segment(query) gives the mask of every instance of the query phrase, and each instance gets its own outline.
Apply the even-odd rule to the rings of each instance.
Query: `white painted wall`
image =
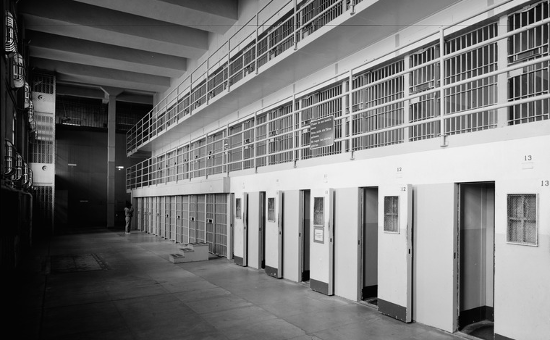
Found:
[[[510,172],[510,177],[497,182],[495,190],[495,227],[496,231],[495,252],[495,332],[513,339],[545,339],[550,332],[550,296],[549,292],[550,272],[550,207],[550,186],[541,186],[550,176],[550,159],[547,148],[548,138],[537,145],[527,146],[521,150],[515,150],[509,156],[515,160],[525,154],[532,154],[533,160],[533,169],[524,169],[523,162],[518,162]],[[538,223],[539,233],[538,246],[525,246],[506,243],[507,213],[507,195],[513,193],[538,193]]]
[[[495,321],[496,333],[513,338],[524,338],[525,324],[530,327],[527,334],[548,334],[547,326],[550,315],[550,298],[547,291],[550,273],[543,268],[550,268],[550,213],[545,209],[550,199],[550,187],[542,187],[541,182],[549,177],[550,163],[546,145],[550,144],[550,136],[540,132],[550,130],[550,122],[544,122],[449,137],[449,146],[443,149],[439,145],[439,140],[428,140],[355,153],[355,160],[349,160],[349,155],[339,155],[300,162],[297,168],[285,164],[259,169],[257,174],[232,173],[230,188],[235,188],[237,196],[244,190],[287,190],[361,187],[400,182],[411,183],[417,193],[415,208],[418,235],[416,249],[427,249],[418,253],[415,262],[414,315],[416,321],[449,331],[453,329],[453,303],[455,296],[453,281],[453,217],[454,211],[452,187],[459,182],[495,181],[496,216]],[[506,219],[506,191],[539,193],[539,247],[532,247],[505,244]],[[338,247],[335,254],[336,260],[348,257],[351,250]],[[434,200],[440,207],[436,210],[437,218],[429,217]],[[525,163],[525,155],[531,155],[533,161]],[[312,273],[316,260],[312,255]],[[402,171],[398,175],[396,167],[401,167]],[[349,281],[356,281],[352,275]],[[518,138],[531,135],[536,137]],[[439,297],[434,300],[433,293]],[[527,311],[520,314],[517,310]]]

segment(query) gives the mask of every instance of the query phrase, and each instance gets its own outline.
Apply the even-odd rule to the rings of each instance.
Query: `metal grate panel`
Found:
[[[211,194],[206,195],[206,242],[209,247],[209,252],[213,253],[214,249],[215,239],[215,230],[214,228],[215,224],[214,220],[215,216],[215,195]]]
[[[189,196],[183,196],[182,199],[182,231],[181,238],[180,242],[185,244],[190,242],[189,237]]]
[[[549,63],[546,61],[525,67],[516,72],[512,72],[508,82],[509,88],[509,101],[527,98],[549,93],[550,86]],[[549,38],[550,24],[544,24],[509,37],[508,42],[508,60],[509,64],[535,59],[549,55]],[[550,98],[512,106],[509,109],[509,124],[514,125],[550,119]],[[549,1],[541,1],[508,16],[508,29],[512,30],[534,24],[550,17]]]
[[[538,243],[537,216],[537,199],[536,194],[508,194],[507,210],[508,214],[507,218],[508,222],[507,231],[507,241],[511,243],[536,246]]]
[[[439,63],[432,63],[410,72],[409,83],[409,93],[412,94],[420,93],[434,88],[439,87]],[[440,116],[439,103],[439,93],[435,92],[412,99],[409,106],[409,122],[416,122]],[[432,122],[414,125],[409,128],[409,140],[413,141],[437,137],[440,135],[440,122]],[[439,57],[439,46],[435,45],[420,50],[410,56],[409,61],[410,67],[414,67],[422,65],[432,61]]]
[[[492,76],[486,78],[446,89],[445,94],[445,115],[451,115],[460,112],[488,106],[497,103],[497,76]],[[497,70],[497,43],[493,43],[465,52],[445,61],[445,83],[450,84]],[[497,110],[490,110],[445,119],[445,130],[447,134],[458,134],[488,129],[497,127]],[[449,40],[445,44],[446,53],[452,53],[497,36],[497,23],[493,23],[476,29]]]
[[[214,248],[213,252],[221,256],[227,256],[227,202],[228,194],[216,194],[215,197],[215,237]]]
[[[352,85],[355,88],[374,82],[378,82],[388,78],[388,80],[379,83],[375,85],[353,93],[352,100],[352,110],[356,111],[380,105],[397,100],[403,97],[404,89],[404,76],[393,77],[393,75],[403,71],[404,65],[404,60],[398,61],[374,70],[368,72],[355,78]],[[404,121],[404,107],[403,102],[400,102],[354,115],[352,122],[352,134],[355,135],[401,125]],[[405,142],[404,141],[404,129],[401,128],[392,130],[355,138],[351,141],[353,150],[367,149]]]
[[[196,241],[199,242],[206,242],[206,213],[205,208],[206,210],[206,195],[197,195],[197,215],[196,219],[197,223],[197,231],[196,229],[197,234]]]
[[[391,232],[395,233],[399,232],[399,196],[384,196],[384,232]]]

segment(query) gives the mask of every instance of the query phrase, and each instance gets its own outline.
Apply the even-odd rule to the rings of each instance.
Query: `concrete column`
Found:
[[[109,94],[108,97],[108,130],[107,163],[107,227],[114,227],[115,223],[115,212],[116,208],[115,189],[115,170],[116,124],[116,96]]]
[[[107,191],[106,195],[107,207],[107,227],[111,228],[115,226],[116,203],[115,190],[115,176],[116,166],[115,162],[116,148],[116,98],[123,90],[110,88],[103,88],[106,94],[106,97],[108,101],[108,133],[107,156]]]

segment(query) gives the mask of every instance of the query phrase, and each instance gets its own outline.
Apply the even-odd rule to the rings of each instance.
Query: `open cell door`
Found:
[[[412,215],[412,185],[387,185],[379,187],[378,239],[379,243],[378,270],[378,306],[380,312],[405,322],[412,322],[412,235],[413,230]]]
[[[317,189],[311,191],[310,215],[313,220],[312,226],[313,226],[310,238],[310,252],[311,256],[310,269],[310,286],[312,290],[328,295],[334,295],[334,237],[333,198],[334,196],[333,189]]]
[[[283,220],[282,216],[283,202],[283,193],[280,191],[273,192],[267,192],[266,217],[267,215],[265,233],[266,240],[265,247],[265,259],[266,263],[265,270],[266,274],[278,278],[283,278]]]
[[[248,266],[248,193],[243,193],[241,197],[235,194],[235,216],[233,240],[233,257],[236,264],[243,266]]]

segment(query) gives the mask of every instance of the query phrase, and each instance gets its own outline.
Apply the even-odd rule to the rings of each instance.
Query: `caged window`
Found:
[[[240,219],[242,215],[241,214],[241,198],[236,198],[236,204],[235,202],[236,208],[236,218],[239,219]]]
[[[384,232],[399,233],[399,196],[384,196]]]
[[[324,226],[324,198],[322,197],[315,197],[314,200],[314,225],[317,226]]]
[[[275,222],[276,218],[275,217],[275,198],[268,198],[268,221]]]
[[[538,242],[537,231],[537,199],[536,194],[508,194],[507,210],[508,212],[507,238],[507,242],[516,244],[537,246]]]

